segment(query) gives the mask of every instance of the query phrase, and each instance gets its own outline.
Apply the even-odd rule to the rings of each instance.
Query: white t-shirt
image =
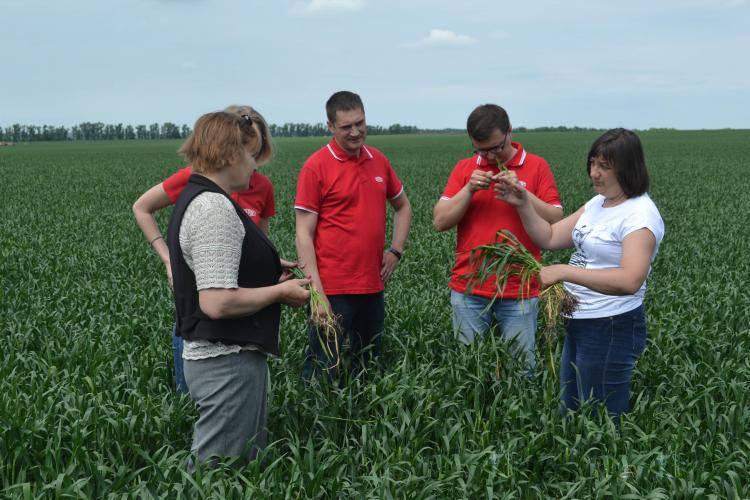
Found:
[[[622,255],[622,241],[629,234],[644,227],[655,235],[656,244],[651,257],[652,263],[657,253],[665,231],[663,221],[657,208],[647,193],[638,197],[628,199],[616,206],[606,208],[602,206],[606,199],[601,195],[597,195],[586,203],[584,211],[574,228],[572,235],[576,250],[570,259],[569,265],[589,269],[601,269],[619,267]],[[579,305],[572,317],[578,319],[597,318],[618,315],[634,309],[642,304],[646,288],[646,280],[634,295],[606,295],[577,284],[565,282],[565,287],[579,299]]]

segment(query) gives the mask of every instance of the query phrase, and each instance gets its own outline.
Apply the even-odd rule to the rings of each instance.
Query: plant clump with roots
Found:
[[[324,354],[328,358],[334,360],[334,365],[325,368],[329,370],[335,369],[340,363],[338,334],[337,333],[337,319],[328,302],[316,288],[311,284],[307,286],[310,293],[310,320],[317,330],[320,344]],[[299,279],[305,279],[304,273],[299,267],[295,267],[290,269],[294,276]]]
[[[468,280],[466,293],[470,293],[474,288],[490,279],[494,279],[497,292],[488,305],[488,309],[498,297],[502,295],[510,280],[517,276],[520,282],[519,299],[529,298],[533,281],[539,275],[542,266],[511,231],[501,230],[496,233],[495,241],[491,244],[480,245],[471,250],[470,265],[472,271],[462,277]],[[571,315],[577,307],[579,301],[564,286],[562,282],[558,282],[540,291],[539,298],[545,337],[551,347],[554,342],[561,317]]]

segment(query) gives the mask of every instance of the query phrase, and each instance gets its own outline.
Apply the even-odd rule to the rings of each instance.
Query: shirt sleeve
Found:
[[[384,158],[388,172],[388,182],[386,188],[386,196],[388,200],[394,199],[400,195],[403,192],[404,188],[403,184],[388,160]]]
[[[467,183],[467,179],[463,169],[459,162],[454,168],[449,177],[445,187],[441,196],[441,199],[449,199],[456,195]]]
[[[542,201],[553,206],[562,206],[560,196],[551,169],[546,161],[542,159],[539,167],[538,176],[538,182],[534,194]]]
[[[634,231],[645,228],[650,230],[656,238],[657,248],[660,243],[664,234],[664,224],[662,219],[655,206],[650,203],[642,203],[638,210],[633,212],[623,219],[620,227],[619,236],[621,240]]]
[[[232,204],[224,195],[217,193],[203,193],[194,199],[185,211],[180,229],[180,243],[186,262],[195,275],[198,290],[210,288],[222,288],[227,289],[238,288],[238,275],[243,241],[245,234],[244,227]]]
[[[181,193],[187,184],[189,178],[192,174],[192,168],[190,165],[179,170],[163,181],[162,186],[172,204],[174,204]]]
[[[308,160],[303,166],[298,177],[297,188],[295,202],[295,208],[301,209],[310,212],[319,213],[321,204],[321,180],[317,169],[312,160]]]

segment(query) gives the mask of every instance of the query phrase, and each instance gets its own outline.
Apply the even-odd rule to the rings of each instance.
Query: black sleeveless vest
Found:
[[[201,193],[206,191],[220,193],[230,200],[242,222],[245,230],[238,276],[238,286],[244,288],[258,288],[277,284],[282,271],[278,254],[274,246],[261,230],[253,223],[241,207],[227,196],[221,188],[209,179],[200,175],[193,174],[175,204],[168,227],[168,243],[172,273],[177,320],[176,334],[187,340],[204,339],[231,344],[255,344],[263,351],[279,356],[280,304],[273,304],[249,316],[239,318],[212,320],[200,310],[195,276],[186,263],[179,243],[179,231],[185,211],[193,199]]]

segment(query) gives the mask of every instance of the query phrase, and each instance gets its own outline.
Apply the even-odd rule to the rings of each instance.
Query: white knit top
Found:
[[[238,274],[245,231],[243,224],[230,201],[223,194],[211,192],[203,192],[193,199],[184,213],[179,232],[179,242],[185,261],[195,276],[198,290],[213,288],[238,289]],[[242,346],[199,339],[191,341],[185,340],[182,357],[186,360],[197,360],[240,352],[242,350],[257,350],[253,345]]]

